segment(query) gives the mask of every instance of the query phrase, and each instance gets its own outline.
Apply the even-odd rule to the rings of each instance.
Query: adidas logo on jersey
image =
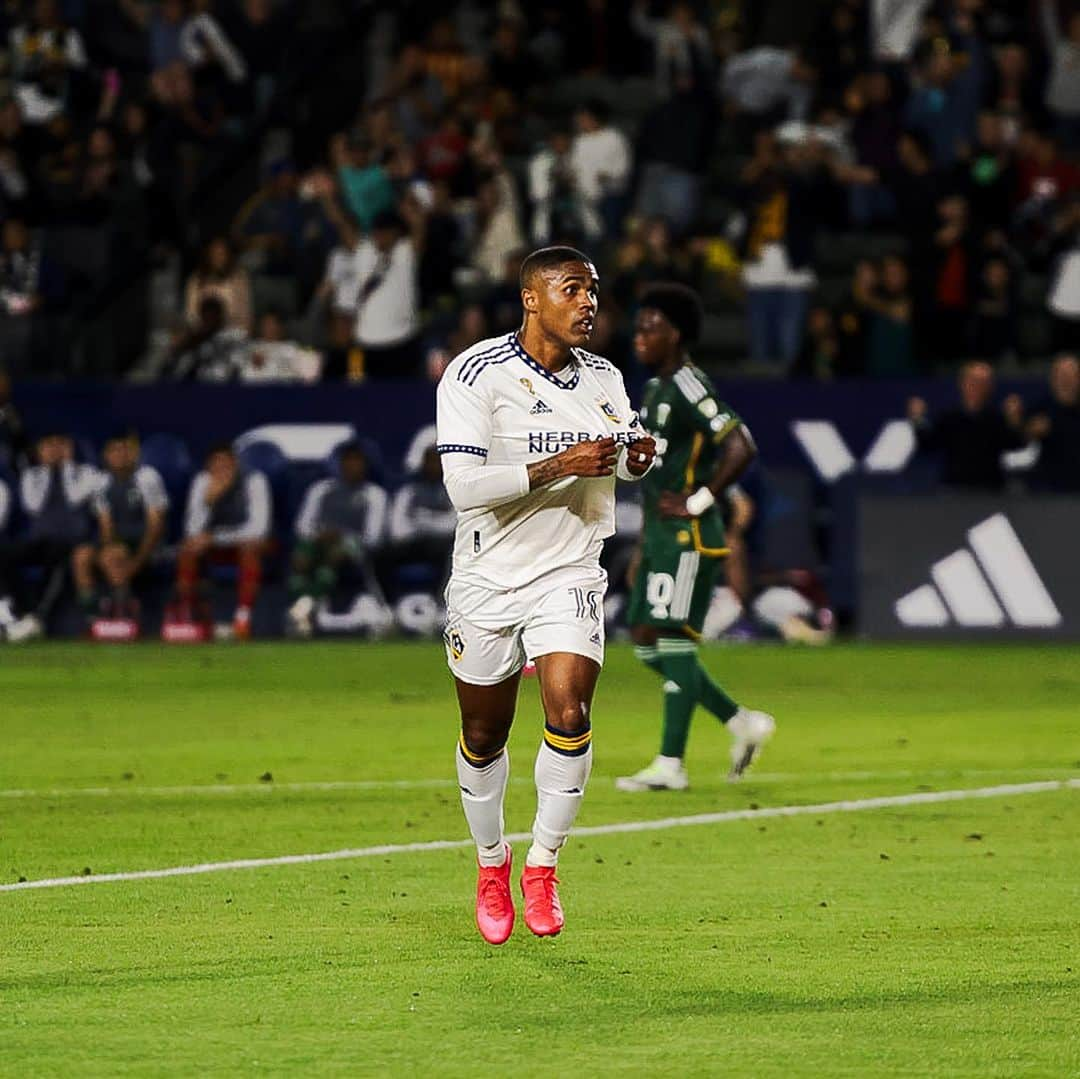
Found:
[[[933,564],[930,569],[931,583],[923,584],[895,601],[894,611],[901,624],[911,628],[938,628],[948,626],[951,620],[963,627],[998,628],[1010,623],[1018,628],[1051,628],[1059,625],[1063,618],[1005,514],[997,513],[968,530],[968,546],[962,547]]]
[[[534,415],[549,414],[554,411],[541,399],[538,399],[530,410],[529,414]]]

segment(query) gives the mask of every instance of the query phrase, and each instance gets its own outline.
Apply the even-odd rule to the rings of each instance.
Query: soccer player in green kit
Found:
[[[617,779],[616,788],[625,791],[683,790],[689,785],[684,759],[692,713],[698,703],[714,714],[732,735],[730,778],[738,779],[776,728],[772,716],[740,706],[712,681],[697,657],[698,641],[725,548],[720,504],[724,493],[756,456],[754,441],[738,416],[717,397],[708,377],[691,363],[686,349],[699,335],[702,313],[696,293],[682,285],[652,285],[640,298],[633,345],[639,361],[654,374],[646,386],[640,414],[642,423],[657,442],[654,469],[643,479],[644,524],[628,616],[637,657],[663,678],[663,728],[660,753],[652,763],[634,775]]]

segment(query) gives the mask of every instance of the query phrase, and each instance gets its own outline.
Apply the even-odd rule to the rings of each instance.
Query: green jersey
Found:
[[[723,526],[718,506],[714,506],[699,518],[691,521],[660,518],[657,503],[662,492],[690,493],[707,484],[722,453],[721,444],[741,423],[740,418],[718,397],[708,376],[688,361],[669,378],[653,378],[646,385],[640,411],[641,421],[656,440],[656,463],[642,481],[647,544],[651,528],[658,527],[664,531],[691,532],[692,549],[708,556],[723,546]]]

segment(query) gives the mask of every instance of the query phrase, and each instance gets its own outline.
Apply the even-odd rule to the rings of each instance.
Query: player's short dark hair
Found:
[[[549,269],[572,263],[581,263],[589,266],[593,265],[592,260],[580,250],[569,246],[558,245],[538,249],[530,254],[523,260],[519,273],[519,283],[521,288],[531,287],[531,283],[536,276]]]
[[[688,287],[677,283],[660,283],[648,287],[641,296],[638,303],[639,308],[652,308],[660,311],[669,322],[678,330],[683,344],[689,345],[696,341],[700,335],[703,316],[702,304],[696,292]]]

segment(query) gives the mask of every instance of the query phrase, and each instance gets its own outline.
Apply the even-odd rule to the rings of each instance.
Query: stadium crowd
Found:
[[[959,408],[935,416],[919,398],[906,403],[919,448],[942,454],[945,483],[1000,491],[1000,452],[1040,442],[1032,487],[1076,492],[1080,482],[1080,76],[1080,14],[1069,0],[908,0],[518,3],[333,0],[32,0],[0,9],[7,47],[0,112],[0,560],[0,622],[32,635],[46,620],[67,570],[87,613],[130,611],[136,581],[156,577],[174,594],[177,620],[196,618],[203,575],[236,579],[236,635],[250,633],[250,611],[267,565],[290,585],[290,629],[305,634],[322,599],[352,585],[391,598],[414,571],[433,591],[444,576],[450,517],[433,454],[390,491],[370,471],[379,447],[348,445],[284,499],[255,458],[221,445],[171,489],[154,470],[154,431],[121,432],[100,447],[82,447],[43,417],[19,418],[10,383],[79,378],[254,383],[438,378],[456,352],[519,324],[518,266],[529,247],[556,241],[583,246],[599,265],[602,301],[590,347],[632,373],[631,328],[637,296],[653,281],[682,281],[700,290],[708,311],[694,358],[716,371],[824,381],[940,373],[959,378]],[[996,372],[1050,371],[1046,400],[993,402]]]
[[[688,280],[709,301],[702,359],[802,377],[883,376],[930,370],[974,358],[1000,363],[1075,348],[1080,330],[1080,16],[1066,0],[871,0],[678,3],[458,3],[260,0],[30,0],[3,6],[8,91],[0,110],[0,272],[4,299],[0,330],[5,366],[18,377],[85,375],[268,381],[437,375],[450,354],[516,320],[516,268],[526,247],[556,239],[584,245],[600,266],[605,297],[595,347],[629,366],[626,325],[641,286],[656,279]]]

